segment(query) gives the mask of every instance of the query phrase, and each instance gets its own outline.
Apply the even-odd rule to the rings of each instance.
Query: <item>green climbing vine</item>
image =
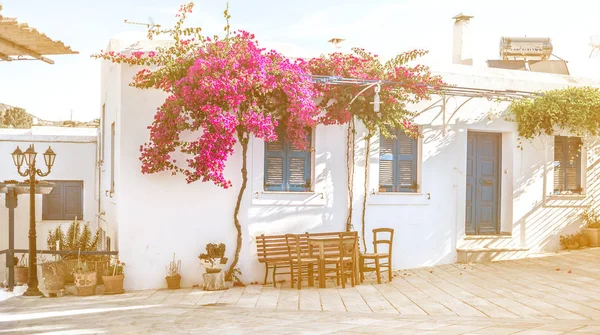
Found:
[[[521,138],[530,140],[542,134],[551,135],[558,131],[565,130],[576,136],[583,136],[587,135],[594,136],[600,135],[600,89],[591,87],[567,87],[569,88],[550,90],[524,100],[515,100],[510,105],[509,120],[518,123],[518,133]]]

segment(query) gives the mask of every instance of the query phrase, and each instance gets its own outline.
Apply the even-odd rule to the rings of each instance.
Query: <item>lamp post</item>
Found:
[[[46,151],[43,155],[45,163],[48,169],[45,173],[36,168],[36,158],[37,154],[32,143],[29,148],[23,153],[18,146],[12,154],[13,161],[19,174],[24,177],[29,177],[30,189],[30,216],[29,239],[29,262],[28,287],[23,296],[38,296],[42,295],[38,287],[37,266],[36,253],[37,255],[35,216],[35,186],[36,176],[44,177],[49,174],[54,163],[56,155],[50,147]],[[21,168],[24,162],[27,166],[26,170],[22,172]]]

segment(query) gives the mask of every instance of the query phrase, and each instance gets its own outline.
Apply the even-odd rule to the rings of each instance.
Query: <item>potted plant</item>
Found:
[[[50,295],[54,295],[62,291],[65,287],[65,283],[66,265],[58,255],[56,255],[53,260],[48,260],[44,258],[40,258],[40,262],[42,271],[42,276],[46,290]]]
[[[219,273],[224,268],[226,264],[228,259],[224,256],[226,248],[225,244],[222,243],[218,244],[208,243],[205,248],[207,252],[203,253],[198,256],[200,260],[201,264],[205,269],[207,273]]]
[[[567,234],[569,235],[564,235],[560,236],[560,243],[563,248],[570,250],[574,250],[579,248],[579,245],[578,238],[577,234]]]
[[[14,268],[14,279],[17,284],[18,285],[22,285],[27,284],[28,280],[28,260],[23,253],[21,257],[18,261],[17,265]]]
[[[582,218],[585,226],[582,230],[588,237],[589,242],[589,246],[596,247],[600,246],[600,216],[592,209],[588,207],[582,214]]]
[[[96,271],[91,271],[89,270],[86,262],[81,263],[81,259],[79,256],[77,266],[73,271],[74,281],[78,296],[89,296],[95,294],[97,282],[97,278]]]
[[[107,260],[106,256],[78,255],[82,251],[96,251],[100,243],[100,231],[98,228],[94,234],[89,226],[89,223],[84,223],[76,218],[69,226],[65,233],[60,225],[53,230],[50,230],[47,239],[48,249],[54,251],[58,250],[65,251],[72,251],[72,254],[64,255],[62,259],[67,267],[71,269],[78,269],[81,265],[81,263],[86,262],[91,270],[96,270],[95,265],[92,269],[90,262],[95,261]],[[66,283],[74,283],[74,272],[67,272],[65,276]],[[97,273],[97,281],[99,280],[98,276],[102,273]],[[91,264],[97,265],[96,262]]]
[[[167,270],[167,275],[165,278],[167,282],[168,288],[169,289],[179,289],[180,287],[181,275],[180,276],[181,264],[181,260],[176,260],[175,254],[173,254],[173,259],[169,264],[169,265],[166,270]]]
[[[112,258],[109,266],[102,278],[104,285],[105,290],[103,294],[119,294],[124,292],[123,288],[124,274],[123,268],[126,264],[118,259],[118,257]]]
[[[577,233],[577,234],[579,246],[581,248],[588,247],[589,245],[589,238],[587,233],[581,232]]]

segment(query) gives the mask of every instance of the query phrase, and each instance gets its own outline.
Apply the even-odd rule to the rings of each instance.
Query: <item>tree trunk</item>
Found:
[[[355,130],[354,117],[352,117],[348,124],[347,137],[347,150],[346,154],[347,158],[347,170],[348,176],[347,184],[348,190],[348,212],[346,224],[346,231],[349,232],[353,229],[352,222],[353,202],[354,168],[355,134]]]
[[[365,142],[365,160],[364,183],[364,187],[363,192],[364,194],[362,210],[361,231],[362,236],[363,252],[367,253],[366,241],[365,236],[365,227],[366,207],[368,192],[369,163],[370,157],[370,148],[371,132],[367,131]]]
[[[234,225],[237,231],[237,235],[236,248],[234,258],[226,274],[225,278],[227,281],[231,281],[233,277],[233,271],[236,267],[239,260],[239,255],[241,250],[242,242],[242,231],[241,224],[239,218],[239,214],[244,193],[247,186],[248,177],[247,174],[247,161],[248,141],[248,137],[242,133],[238,131],[238,140],[242,147],[242,166],[241,170],[242,176],[242,183],[238,194],[237,201],[235,206],[234,215]]]

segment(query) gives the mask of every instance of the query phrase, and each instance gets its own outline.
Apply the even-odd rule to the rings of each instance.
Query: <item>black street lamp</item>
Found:
[[[35,216],[35,186],[36,176],[44,177],[49,174],[54,163],[56,155],[50,147],[44,152],[44,160],[48,170],[44,174],[40,169],[36,169],[36,160],[37,152],[35,152],[33,144],[23,153],[19,147],[12,153],[13,161],[20,175],[24,177],[29,177],[30,189],[30,218],[29,241],[29,264],[28,287],[23,296],[38,296],[42,295],[38,288],[37,265],[36,227]],[[24,161],[28,168],[23,172],[20,171]]]

